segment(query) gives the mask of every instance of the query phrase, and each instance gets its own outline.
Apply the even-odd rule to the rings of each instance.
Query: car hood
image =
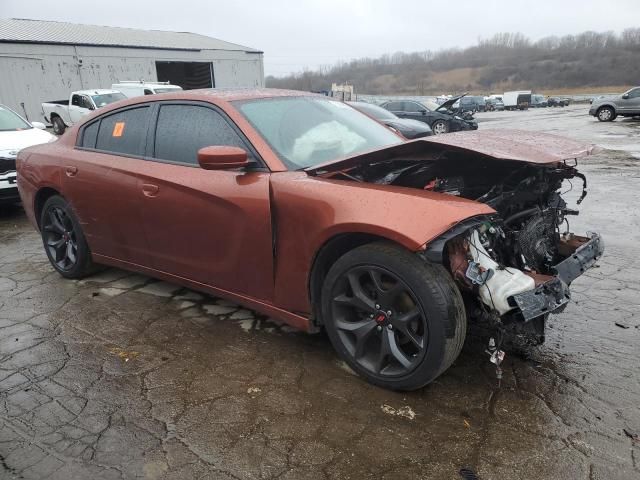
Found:
[[[6,156],[15,157],[18,151],[24,148],[31,146],[50,142],[56,139],[55,136],[43,130],[35,128],[15,131],[0,131],[0,156]]]
[[[456,101],[457,101],[468,94],[465,93],[456,97],[452,97],[452,98],[446,101],[435,110],[440,112],[445,111],[450,109]]]
[[[378,163],[394,159],[408,158],[415,159],[423,158],[427,160],[437,158],[447,151],[464,152],[500,160],[539,164],[554,164],[591,155],[596,152],[596,147],[554,135],[535,132],[505,129],[506,130],[489,130],[460,132],[419,139],[407,142],[306,168],[307,173],[319,176],[349,169],[358,165]]]

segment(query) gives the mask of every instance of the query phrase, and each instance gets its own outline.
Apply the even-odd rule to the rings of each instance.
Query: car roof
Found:
[[[98,95],[116,93],[121,93],[117,90],[111,89],[89,89],[87,90],[81,90],[73,92],[75,94]]]

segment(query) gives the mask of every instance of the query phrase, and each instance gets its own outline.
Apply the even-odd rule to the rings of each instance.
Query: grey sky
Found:
[[[439,1],[425,0],[315,0],[311,1],[279,0],[256,1],[238,0],[109,0],[104,2],[83,0],[0,0],[0,18],[14,17],[150,29],[196,32],[260,49],[265,52],[265,73],[278,76],[343,60],[398,51],[408,52],[470,45],[497,32],[521,32],[533,39],[551,35],[561,35],[589,30],[602,31],[618,31],[637,25],[640,18],[640,0],[460,0]]]

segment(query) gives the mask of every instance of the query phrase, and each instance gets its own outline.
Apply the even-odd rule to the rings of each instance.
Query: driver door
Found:
[[[72,97],[72,101],[69,107],[69,114],[71,123],[74,124],[78,122],[83,116],[88,114],[91,110],[93,105],[91,100],[88,96],[84,95],[74,94]]]
[[[155,124],[151,130],[147,148],[147,166],[141,174],[138,186],[138,201],[142,207],[144,228],[151,263],[154,269],[214,287],[264,300],[273,299],[273,253],[269,186],[270,175],[238,128],[218,109],[206,103],[163,102],[156,105]],[[210,145],[235,146],[246,150],[252,165],[246,169],[228,170],[203,170],[197,162],[197,150]]]
[[[627,92],[628,98],[620,100],[620,112],[629,113],[640,113],[640,86],[639,88],[635,88]]]

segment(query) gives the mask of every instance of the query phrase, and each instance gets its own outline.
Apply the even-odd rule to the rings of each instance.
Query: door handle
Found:
[[[73,166],[66,166],[65,171],[66,175],[69,177],[73,177],[77,174],[78,170],[77,167]]]
[[[143,183],[142,186],[142,190],[144,195],[148,197],[155,197],[158,193],[160,188],[156,185],[147,183]]]

